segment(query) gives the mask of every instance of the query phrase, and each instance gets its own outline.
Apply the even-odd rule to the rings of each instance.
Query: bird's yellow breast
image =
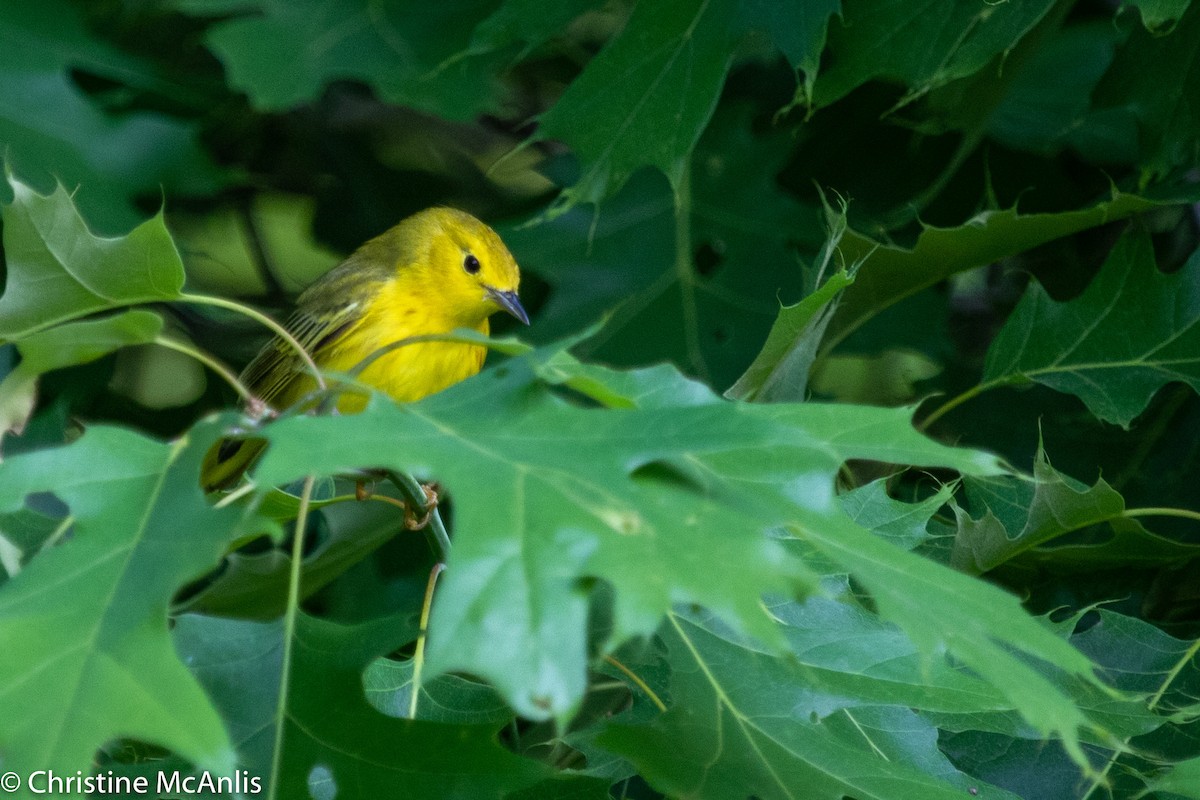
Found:
[[[396,280],[382,289],[368,302],[360,319],[332,342],[313,355],[316,362],[324,370],[348,373],[378,349],[411,337],[445,334],[459,327],[472,328],[486,335],[490,331],[487,318],[476,321],[456,318],[418,289]],[[472,344],[436,341],[407,344],[375,359],[356,376],[359,381],[382,391],[397,401],[412,402],[440,391],[479,372],[486,356],[486,348]],[[310,377],[294,380],[280,398],[279,405],[285,407],[297,401],[315,387]],[[362,410],[368,398],[348,390],[338,401],[338,410],[349,414]]]

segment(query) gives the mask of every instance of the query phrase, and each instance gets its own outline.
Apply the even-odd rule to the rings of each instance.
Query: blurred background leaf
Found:
[[[1200,7],[1188,0],[955,2],[712,0],[706,2],[463,0],[431,6],[347,0],[13,0],[0,9],[0,140],[4,153],[0,382],[5,507],[0,514],[0,605],[18,630],[0,662],[37,685],[68,726],[21,706],[0,725],[0,760],[25,760],[57,729],[75,767],[133,775],[236,764],[266,777],[280,735],[284,795],[354,798],[400,793],[527,798],[837,796],[1133,797],[1144,790],[1186,796],[1197,755],[1195,643],[1200,636],[1200,535],[1194,498],[1200,443],[1190,300],[1200,235],[1196,46]],[[286,315],[294,296],[358,244],[435,203],[464,208],[495,225],[521,263],[530,342],[498,344],[485,375],[418,408],[268,424],[271,478],[294,479],[302,466],[402,465],[445,483],[441,511],[454,538],[451,566],[435,596],[428,651],[418,655],[418,622],[433,553],[408,532],[387,485],[321,477],[301,532],[280,529],[301,508],[298,485],[244,489],[249,512],[200,504],[192,458],[221,431],[261,425],[228,411],[237,397],[211,367],[238,372],[268,335],[233,309],[177,302],[185,288]],[[141,567],[116,577],[86,555],[135,534],[140,508],[156,533],[129,551]],[[109,652],[158,666],[126,692],[100,667]],[[533,685],[556,669],[567,689],[545,706]],[[179,705],[170,721],[136,698],[166,693]],[[38,673],[32,653],[73,653]],[[494,462],[462,444],[468,436],[492,447]],[[101,620],[95,647],[78,620]],[[620,532],[635,519],[655,535]],[[951,448],[914,432],[914,419]]]

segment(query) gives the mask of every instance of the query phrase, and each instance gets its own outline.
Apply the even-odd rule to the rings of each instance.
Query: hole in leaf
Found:
[[[724,260],[725,243],[719,240],[703,243],[695,252],[693,259],[697,274],[702,277],[708,277],[712,275]]]
[[[707,494],[706,487],[682,469],[672,463],[661,460],[654,460],[641,465],[632,471],[630,477],[635,481],[646,484],[657,484],[676,488],[699,494]]]

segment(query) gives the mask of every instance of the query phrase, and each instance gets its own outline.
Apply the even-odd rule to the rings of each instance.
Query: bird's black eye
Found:
[[[463,266],[465,271],[470,274],[475,274],[479,272],[481,268],[481,265],[477,257],[472,254],[467,254],[464,259]]]

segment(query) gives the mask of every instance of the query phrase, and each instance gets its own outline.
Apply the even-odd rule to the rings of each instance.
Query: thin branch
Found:
[[[247,405],[252,405],[257,400],[230,369],[204,351],[183,342],[164,336],[158,336],[154,339],[154,343],[169,349],[188,355],[206,366],[221,377],[234,389]]]
[[[656,693],[631,669],[611,655],[604,655],[604,661],[615,667],[633,682],[650,700],[661,712],[666,713],[668,709]]]
[[[315,381],[322,390],[327,388],[322,372],[305,348],[289,331],[270,317],[242,303],[215,296],[191,294],[182,294],[178,299],[179,301],[212,306],[228,309],[252,318],[267,327],[291,345],[308,369]]]
[[[286,711],[289,695],[289,687],[294,635],[299,608],[300,581],[304,536],[315,479],[310,474],[305,479],[294,529],[289,577],[287,606],[284,617],[283,648],[279,690],[277,695],[276,726],[271,768],[268,800],[277,800],[282,766],[284,730],[287,717]]]
[[[428,579],[420,616],[418,636],[413,658],[414,666],[412,685],[409,708],[409,719],[416,719],[424,658],[425,644],[427,633],[431,604],[438,577],[445,568],[445,564],[440,562],[434,564]]]

